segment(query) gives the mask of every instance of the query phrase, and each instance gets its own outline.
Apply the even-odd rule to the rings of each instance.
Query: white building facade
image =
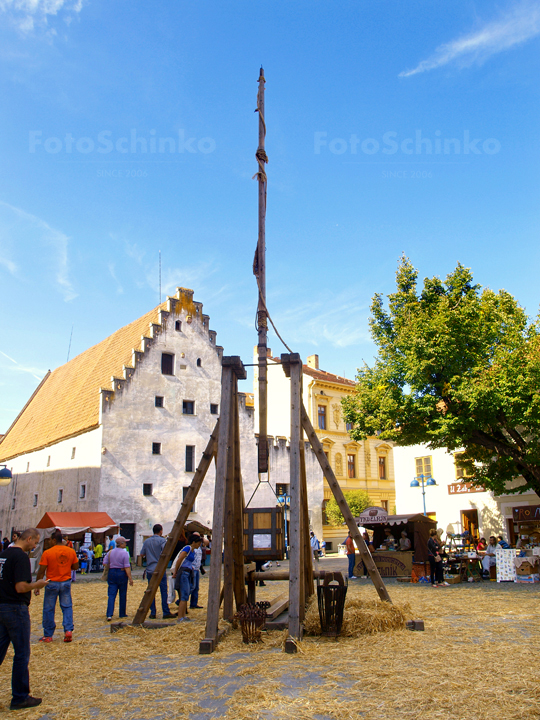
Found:
[[[429,450],[425,444],[405,447],[394,446],[394,458],[396,477],[396,500],[397,512],[401,514],[423,511],[422,487],[411,487],[411,481],[423,474],[426,482],[430,475],[435,481],[437,485],[425,487],[425,501],[427,514],[437,520],[438,526],[447,532],[458,533],[469,532],[475,536],[487,538],[491,535],[502,535],[507,539],[514,543],[514,533],[513,508],[539,505],[539,498],[535,493],[511,494],[494,497],[492,492],[479,490],[468,483],[464,470],[459,463],[459,452],[450,452],[444,449]]]

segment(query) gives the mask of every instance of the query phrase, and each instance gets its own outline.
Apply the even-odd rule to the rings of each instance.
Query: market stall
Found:
[[[436,528],[436,522],[430,518],[421,514],[389,515],[381,508],[367,508],[356,520],[359,526],[363,526],[368,531],[375,549],[372,553],[373,558],[382,577],[404,577],[411,576],[413,572],[413,563],[419,563],[423,565],[428,562],[427,547],[430,528]],[[410,550],[400,550],[399,542],[403,531],[411,544]],[[363,572],[363,567],[360,561],[355,568],[355,574],[360,576]],[[394,547],[392,547],[391,536],[394,540]]]
[[[36,527],[41,531],[41,539],[34,556],[40,556],[55,529],[60,529],[63,535],[67,535],[69,539],[75,542],[84,542],[85,538],[95,543],[99,542],[103,543],[105,536],[117,534],[120,526],[105,512],[47,512],[41,519]]]

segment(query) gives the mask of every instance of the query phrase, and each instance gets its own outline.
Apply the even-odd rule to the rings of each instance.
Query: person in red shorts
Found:
[[[55,544],[42,554],[36,579],[39,580],[46,575],[49,582],[45,590],[43,608],[43,625],[44,635],[39,642],[49,643],[53,641],[53,635],[56,627],[55,620],[55,606],[58,597],[63,616],[64,642],[71,642],[74,627],[73,620],[73,611],[71,593],[71,571],[78,569],[78,560],[74,550],[64,545],[61,530],[55,530],[51,538]],[[34,590],[35,595],[39,595],[39,589]]]

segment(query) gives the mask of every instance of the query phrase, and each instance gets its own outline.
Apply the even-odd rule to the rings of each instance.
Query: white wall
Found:
[[[11,460],[6,465],[12,470],[13,478],[9,486],[0,487],[0,530],[7,536],[13,527],[19,530],[36,525],[46,512],[82,512],[96,509],[99,485],[102,433],[101,427],[91,431],[57,443],[44,449],[25,454]],[[84,499],[79,498],[79,489],[82,482],[86,485],[86,495]],[[58,489],[63,489],[62,503],[58,503]],[[39,495],[37,505],[33,504],[35,494]],[[12,510],[13,499],[15,499],[15,509]],[[71,457],[75,448],[75,457]]]
[[[459,482],[456,477],[454,455],[443,449],[431,450],[422,445],[405,447],[394,446],[394,458],[396,477],[396,498],[397,514],[423,512],[422,495],[421,488],[411,488],[410,484],[416,475],[415,457],[432,456],[432,474],[438,485],[425,488],[427,513],[436,512],[438,526],[446,530],[448,525],[453,525],[455,532],[461,532],[461,510],[477,509],[478,515],[480,536],[487,537],[492,534],[503,534],[506,538],[508,531],[508,520],[512,518],[512,507],[540,504],[539,498],[533,493],[500,496],[495,498],[491,492],[468,493],[449,495],[448,484]]]

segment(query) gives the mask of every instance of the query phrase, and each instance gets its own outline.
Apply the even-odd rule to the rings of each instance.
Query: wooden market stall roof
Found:
[[[104,532],[110,529],[118,528],[118,524],[106,512],[46,512],[36,527],[39,529],[44,529],[56,527],[69,534],[74,534],[85,531],[100,532]]]

